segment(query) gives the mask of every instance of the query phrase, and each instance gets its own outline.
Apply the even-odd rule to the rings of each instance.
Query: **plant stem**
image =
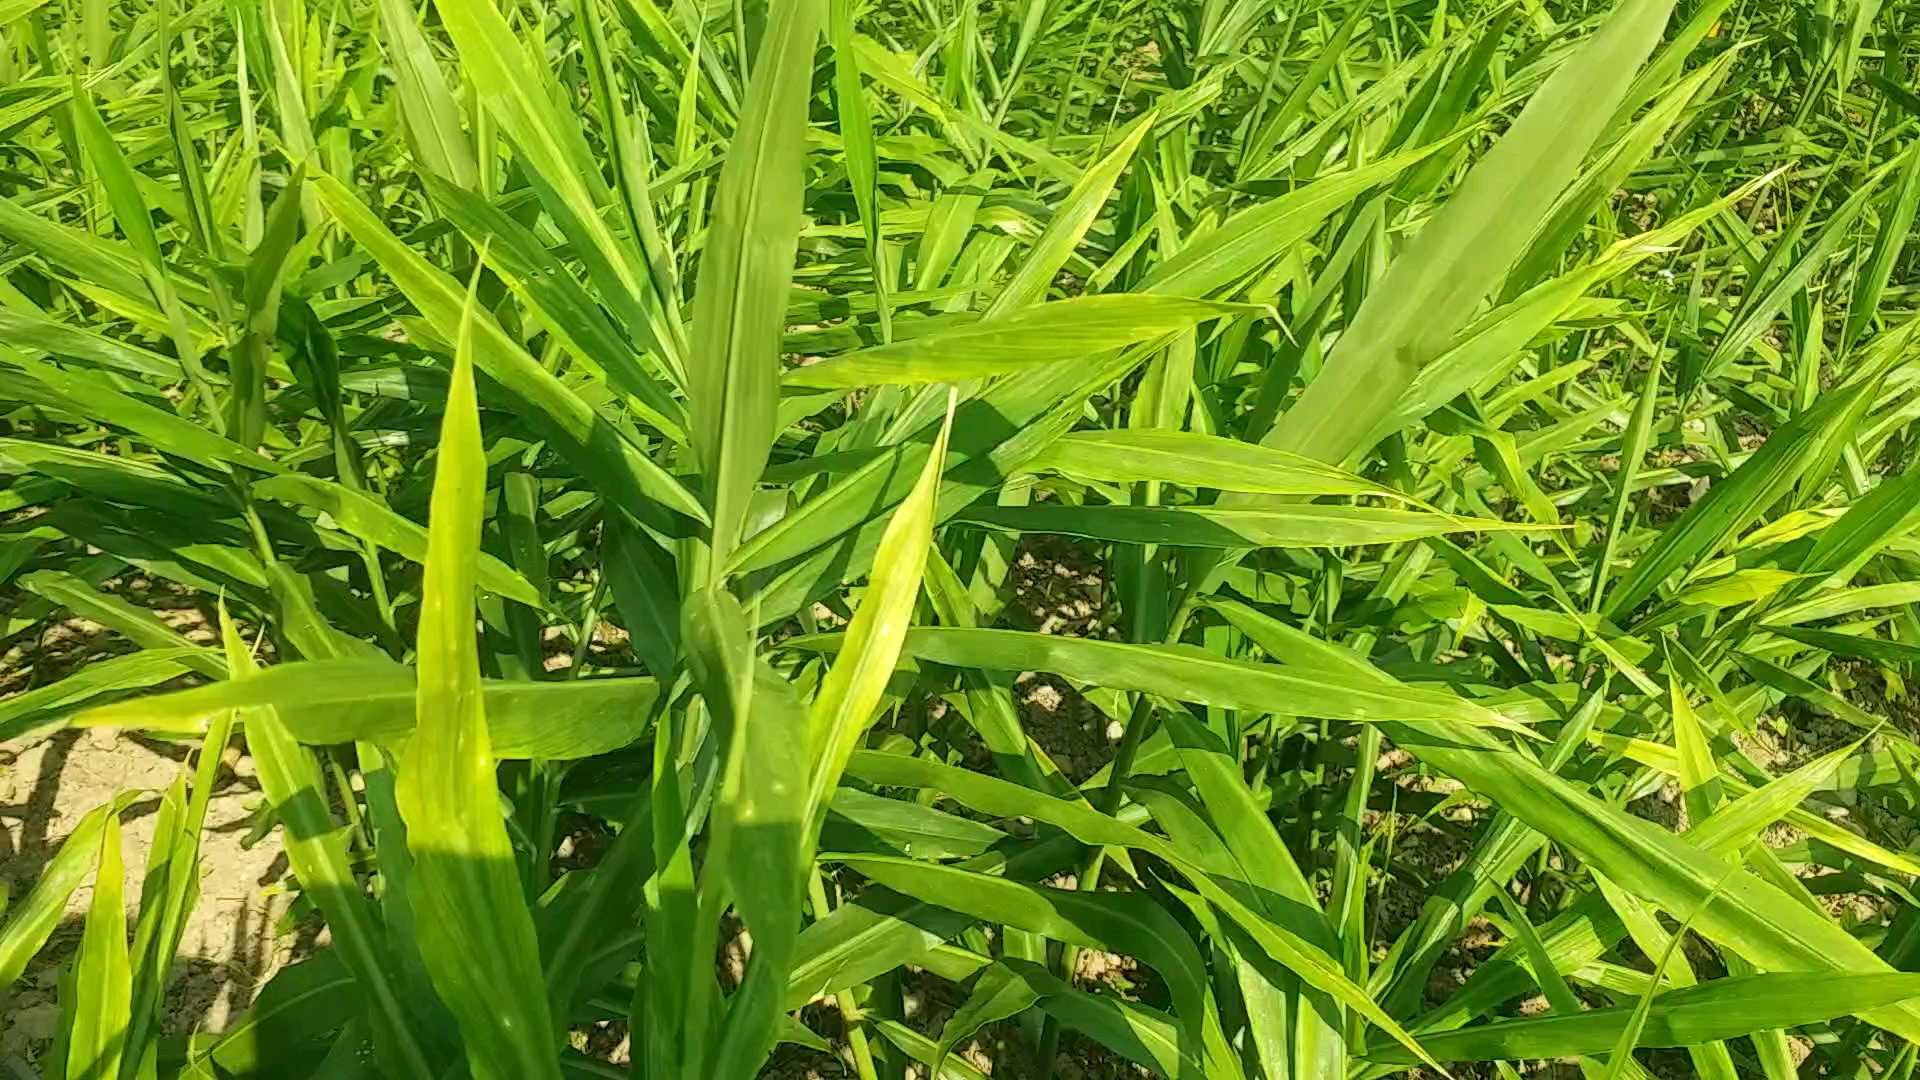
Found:
[[[850,990],[839,990],[834,997],[846,1028],[846,1033],[860,1080],[878,1080],[878,1074],[868,1040],[860,1022],[862,1014]],[[816,863],[810,870],[808,887],[810,900],[817,921],[826,917],[830,908],[819,869]]]

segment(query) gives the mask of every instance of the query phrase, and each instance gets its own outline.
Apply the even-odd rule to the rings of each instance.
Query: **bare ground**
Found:
[[[250,1003],[257,988],[294,954],[297,935],[279,932],[290,895],[276,888],[286,862],[272,837],[244,847],[258,790],[244,757],[227,771],[210,802],[201,851],[201,896],[187,923],[167,996],[170,1031],[219,1030]],[[15,897],[22,896],[85,812],[125,790],[163,790],[182,766],[183,748],[106,730],[66,731],[26,749],[0,747],[0,876]],[[72,896],[63,922],[0,1012],[0,1057],[32,1065],[53,1036],[58,1014],[55,988],[61,971],[71,959],[93,891],[90,882]],[[136,804],[124,817],[123,847],[130,904],[138,901],[137,875],[145,865],[153,834],[157,796]]]

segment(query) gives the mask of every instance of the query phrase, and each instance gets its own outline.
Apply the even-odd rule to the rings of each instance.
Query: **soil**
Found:
[[[1017,629],[1072,637],[1117,638],[1118,613],[1114,610],[1096,549],[1061,537],[1032,535],[1021,538],[1010,567],[1013,597],[1005,613],[1008,624]],[[1078,784],[1098,773],[1113,757],[1122,730],[1119,720],[1108,716],[1066,681],[1047,673],[1023,672],[1015,678],[1015,695],[1025,730],[1069,779]]]
[[[220,1029],[250,1004],[258,987],[289,960],[314,944],[311,927],[303,934],[288,919],[291,894],[278,887],[287,863],[274,836],[250,842],[253,812],[261,796],[250,763],[235,745],[225,753],[201,838],[201,895],[187,922],[166,996],[165,1030],[171,1034]],[[158,795],[191,761],[195,743],[154,740],[108,729],[64,730],[36,744],[0,743],[0,881],[16,900],[23,897],[85,813],[124,791],[149,792],[122,817],[130,922],[154,830]],[[70,897],[62,922],[11,993],[0,987],[0,1066],[32,1066],[49,1045],[59,1016],[56,987],[61,972],[73,958],[93,892],[91,880]],[[132,645],[87,620],[69,619],[7,644],[0,656],[0,698],[51,682],[88,662],[132,650]],[[113,592],[139,603],[198,644],[214,642],[209,619],[185,594],[135,578],[112,583]]]
[[[286,872],[284,856],[272,838],[246,845],[258,792],[248,759],[241,757],[225,770],[210,803],[201,845],[201,895],[187,923],[167,994],[166,1028],[172,1034],[219,1029],[250,1004],[256,989],[303,946],[298,934],[283,932],[291,894],[275,887]],[[163,789],[185,764],[185,747],[145,740],[104,729],[62,732],[25,750],[0,748],[0,876],[15,897],[23,896],[81,816],[121,791]],[[0,1014],[0,1059],[32,1066],[52,1038],[58,1015],[55,984],[77,947],[92,891],[91,882],[75,892],[49,945],[34,961]],[[138,900],[136,875],[145,864],[155,824],[156,796],[135,804],[124,817],[123,845],[130,904]]]

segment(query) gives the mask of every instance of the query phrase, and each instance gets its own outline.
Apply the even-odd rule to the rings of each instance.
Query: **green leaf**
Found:
[[[1230,299],[1264,268],[1320,228],[1331,215],[1350,206],[1363,193],[1390,180],[1447,144],[1439,144],[1392,155],[1362,166],[1325,175],[1285,195],[1233,214],[1212,231],[1188,240],[1178,251],[1143,277],[1136,291],[1164,295]]]
[[[1119,176],[1131,160],[1141,140],[1153,125],[1152,115],[1137,119],[1133,130],[1118,141],[1117,145],[1083,174],[1060,203],[1048,225],[1018,269],[989,306],[985,319],[996,322],[1041,301],[1103,208]]]
[[[390,510],[378,496],[304,474],[284,474],[255,483],[252,490],[256,495],[322,511],[340,528],[358,538],[417,562],[424,562],[428,548],[428,530]],[[546,605],[538,590],[520,574],[495,556],[476,551],[476,584],[483,589],[537,609]]]
[[[878,159],[873,120],[863,88],[859,56],[854,46],[854,0],[830,0],[829,33],[834,59],[834,101],[846,162],[849,183],[861,218],[883,342],[892,339],[892,316],[882,236],[882,224],[878,203]]]
[[[627,630],[634,650],[647,670],[659,678],[670,678],[680,651],[679,586],[677,569],[671,556],[645,531],[621,518],[606,521],[602,538],[601,563],[623,627]]]
[[[1058,826],[1086,844],[1134,847],[1162,858],[1179,867],[1196,889],[1250,935],[1265,956],[1353,1009],[1419,1053],[1416,1043],[1357,986],[1347,980],[1336,960],[1287,924],[1300,922],[1299,918],[1275,915],[1300,902],[1296,894],[1274,904],[1261,901],[1266,910],[1259,913],[1213,879],[1213,868],[1199,865],[1188,851],[1080,803],[1051,797],[1010,783],[951,767],[897,755],[863,752],[856,756],[855,774],[874,783],[933,787],[983,811],[1009,816],[1021,815]],[[1262,863],[1243,884],[1264,886],[1270,868]],[[1257,852],[1272,853],[1271,843],[1243,844],[1243,860]],[[952,907],[941,891],[923,892],[903,891]],[[1325,932],[1323,921],[1304,928],[1315,937]],[[1241,834],[1252,830],[1245,820],[1236,823]],[[968,907],[967,912],[991,919]]]
[[[77,994],[68,1006],[72,1027],[67,1039],[65,1075],[71,1080],[91,1080],[119,1076],[131,1009],[132,976],[128,952],[120,819],[116,809],[107,813],[102,820],[94,887],[72,976]]]
[[[635,343],[616,328],[557,255],[547,249],[535,234],[502,209],[472,191],[428,173],[423,179],[434,201],[486,257],[490,266],[515,288],[582,360],[602,368],[611,386],[638,399],[647,420],[677,442],[686,442],[686,408],[671,397],[659,378],[645,369]]]
[[[1561,196],[1509,276],[1504,297],[1510,299],[1522,288],[1548,277],[1559,260],[1599,208],[1666,137],[1686,109],[1714,82],[1725,77],[1728,67],[1739,55],[1737,50],[1728,50],[1711,62],[1660,92],[1659,99],[1632,123],[1631,128],[1604,153],[1603,157]],[[1673,55],[1671,51],[1646,69],[1635,89],[1644,84]],[[1633,104],[1636,94],[1630,93],[1622,108]],[[1715,0],[1724,8],[1726,0]]]
[[[1894,267],[1911,238],[1916,215],[1920,210],[1920,147],[1907,151],[1899,182],[1888,194],[1888,205],[1877,227],[1874,241],[1866,263],[1856,279],[1842,336],[1843,347],[1858,341],[1877,312]],[[1867,4],[1859,7],[1864,13]]]
[[[129,430],[158,450],[195,462],[221,462],[263,472],[280,472],[282,467],[239,444],[221,437],[172,412],[148,404],[115,389],[109,380],[93,372],[69,371],[38,361],[19,359],[10,362],[14,370],[0,369],[0,395],[68,412],[72,416]]]
[[[899,451],[874,458],[743,545],[735,556],[734,574],[762,569],[805,555],[807,560],[784,572],[761,592],[762,605],[779,610],[795,610],[786,599],[796,592],[816,596],[824,573],[834,581],[866,572],[888,523],[877,512],[905,498],[917,482],[940,425],[928,422],[899,445]],[[1074,424],[1086,399],[1135,367],[1145,355],[1132,350],[1090,372],[1078,364],[1049,365],[996,380],[978,397],[960,403],[954,410],[953,461],[946,463],[939,516],[948,516],[999,486],[1005,477]]]
[[[117,823],[118,815],[139,797],[136,793],[125,793],[86,812],[69,832],[56,853],[39,872],[27,897],[5,909],[9,917],[0,928],[0,988],[11,988],[58,927],[73,893],[103,858],[102,847],[109,817]],[[124,951],[124,924],[121,943]]]
[[[899,1048],[916,1061],[930,1069],[937,1069],[937,1080],[988,1080],[988,1076],[966,1061],[948,1056],[942,1059],[934,1041],[910,1027],[897,1021],[881,1020],[873,1026],[888,1042]]]
[[[796,937],[808,854],[802,845],[807,761],[793,751],[791,740],[801,732],[804,714],[789,682],[754,659],[752,626],[732,594],[708,590],[691,597],[686,618],[690,663],[720,734],[722,765],[708,865],[728,883],[734,904],[753,937],[754,951],[742,987],[734,994],[710,1068],[712,1076],[752,1079],[772,1046]]]
[[[549,433],[563,453],[613,501],[630,515],[668,530],[684,531],[671,514],[704,521],[706,516],[697,499],[509,337],[489,314],[474,312],[471,321],[476,363],[529,410],[527,417]],[[458,284],[394,237],[344,185],[324,174],[315,174],[312,183],[327,211],[377,260],[438,333],[448,340],[461,339],[465,307]]]
[[[924,900],[904,897],[885,889],[868,889],[802,931],[786,999],[789,1008],[798,1008],[817,994],[846,990],[906,963],[918,962],[943,940],[963,932],[974,920]],[[1023,880],[1037,880],[1069,868],[1078,858],[1082,847],[1069,836],[1057,835],[1042,839],[1008,844],[958,864],[964,867]],[[1146,819],[1145,810],[1137,806],[1122,807],[1115,818],[1136,824]]]
[[[1205,968],[1191,938],[1167,912],[1144,894],[1069,890],[1027,884],[949,866],[876,856],[849,856],[840,860],[867,877],[898,891],[938,897],[938,903],[981,919],[1016,927],[1057,940],[1097,949],[1123,949],[1154,969],[1168,985],[1181,1021],[1183,1046],[1198,1048],[1209,1009]]]
[[[33,213],[10,199],[0,197],[0,234],[79,274],[82,278],[130,298],[149,298],[149,293],[138,256],[124,245],[95,235],[91,232],[57,222]],[[163,371],[172,371],[177,377],[181,370],[179,363],[162,358]],[[63,103],[71,96],[64,88],[58,97],[48,99],[52,105]],[[46,324],[46,320],[33,319],[33,323]],[[8,322],[18,316],[8,312]]]
[[[403,0],[379,0],[377,11],[385,48],[394,74],[400,111],[411,145],[430,173],[450,179],[463,187],[473,187],[479,175],[473,152],[462,130],[459,107],[419,25],[412,6]]]
[[[846,764],[866,732],[898,660],[920,589],[935,520],[941,476],[953,419],[953,398],[950,394],[946,419],[913,489],[891,516],[876,556],[876,569],[864,600],[850,624],[838,656],[822,682],[809,711],[810,778],[808,788],[808,819],[815,827],[830,802]]]
[[[1677,591],[1671,601],[1677,607],[1695,606],[1717,608],[1733,607],[1758,601],[1774,595],[1801,576],[1795,572],[1761,568],[1750,568],[1704,580]]]
[[[78,360],[94,366],[115,369],[129,374],[165,380],[178,379],[181,369],[178,361],[140,347],[22,312],[0,308],[0,332],[4,332],[7,342],[17,348],[37,349],[52,355]],[[0,209],[8,204],[1,198]]]
[[[1788,301],[1837,250],[1851,232],[1854,221],[1864,213],[1876,188],[1897,164],[1898,160],[1885,163],[1853,186],[1847,200],[1825,220],[1819,233],[1790,266],[1748,297],[1706,363],[1705,373],[1710,376],[1719,374],[1725,365],[1742,356],[1787,305]]]
[[[1285,667],[1224,659],[1195,646],[1130,644],[1003,630],[959,628],[917,628],[906,634],[903,655],[962,668],[977,667],[1010,671],[1047,671],[1077,682],[1227,708],[1360,722],[1438,720],[1473,726],[1517,728],[1501,714],[1449,694],[1358,676],[1334,678],[1324,668],[1302,667],[1297,672]],[[792,646],[826,647],[824,639],[794,639]]]
[[[419,683],[416,727],[400,759],[395,792],[414,862],[410,890],[417,941],[434,986],[459,1023],[470,1070],[477,1080],[528,1080],[558,1076],[556,1030],[547,1005],[535,934],[503,821],[479,677],[473,603],[486,469],[473,387],[472,337],[469,323],[462,331],[438,447],[418,642]]]
[[[1642,468],[1651,433],[1652,419],[1660,397],[1661,359],[1656,353],[1640,390],[1636,405],[1622,438],[1619,468],[1613,480],[1610,511],[1602,548],[1594,565],[1594,575],[1587,609],[1590,613],[1599,611],[1613,561],[1626,521],[1635,479]]]
[[[0,741],[29,745],[66,722],[66,713],[84,706],[97,697],[125,690],[146,689],[194,670],[190,663],[202,650],[197,648],[153,649],[93,662],[73,674],[46,685],[15,694],[0,703]]]
[[[334,947],[357,987],[355,992],[374,1034],[376,1050],[387,1071],[412,1078],[434,1075],[396,974],[389,936],[376,917],[350,864],[348,830],[337,823],[328,807],[328,791],[314,752],[299,744],[272,703],[256,699],[243,704],[238,701],[210,714],[234,716],[241,722],[262,790],[281,827],[288,861],[304,892],[325,916]],[[240,692],[262,689],[295,664],[259,670],[223,604],[219,623],[233,679],[201,689],[208,692],[230,687]],[[386,883],[390,889],[399,869],[383,859]],[[243,1042],[229,1054],[244,1055],[248,1044]],[[216,1046],[215,1060],[226,1060]]]
[[[1741,529],[1761,516],[1807,474],[1833,431],[1849,431],[1871,398],[1868,383],[1859,383],[1829,395],[1814,408],[1775,430],[1764,445],[1726,479],[1715,484],[1675,522],[1664,529],[1608,594],[1601,611],[1608,619],[1618,620],[1632,611],[1674,572],[1716,552]]]
[[[1423,366],[1440,353],[1522,251],[1595,142],[1665,27],[1674,0],[1631,0],[1618,6],[1589,40],[1557,66],[1506,131],[1374,285],[1326,361],[1323,371],[1260,442],[1339,465],[1368,448],[1363,441]]]
[[[208,718],[234,708],[272,707],[294,739],[313,746],[359,741],[400,744],[415,731],[419,697],[413,670],[385,660],[337,659],[277,664],[245,682],[219,683],[87,709],[71,719],[76,725],[120,727],[172,734],[199,734]],[[629,745],[643,734],[660,687],[652,678],[597,678],[558,682],[481,681],[478,687],[494,755],[503,759],[541,758],[563,760],[590,757]]]
[[[1108,1049],[1145,1068],[1170,1077],[1205,1065],[1190,1052],[1183,1055],[1178,1024],[1164,1013],[1110,994],[1101,994],[1073,989],[1038,965],[1014,959],[1003,959],[999,965],[1017,973],[1041,994],[1041,1007],[1065,1026],[1088,1036]]]
[[[1627,891],[1668,911],[1699,912],[1694,924],[1704,936],[1766,970],[1884,972],[1887,964],[1844,930],[1753,875],[1737,869],[1729,874],[1727,865],[1698,846],[1598,800],[1472,728],[1451,725],[1387,724],[1386,735],[1417,757],[1501,805],[1519,819],[1569,848]],[[1894,1031],[1920,1030],[1920,1010],[1902,1003],[1870,1011],[1864,1018]]]
[[[136,172],[100,116],[85,85],[76,76],[71,99],[72,115],[88,162],[102,186],[116,222],[126,234],[139,260],[149,295],[164,314],[181,365],[217,428],[220,423],[218,407],[200,360],[200,349],[190,330],[164,260],[149,208],[139,189]]]
[[[268,216],[263,237],[248,259],[244,282],[244,297],[247,309],[245,334],[229,355],[230,391],[227,402],[227,427],[241,447],[258,448],[268,422],[266,403],[268,372],[277,328],[287,264],[301,218],[305,163],[296,166],[286,188],[281,192]]]
[[[1851,503],[1840,519],[1822,530],[1799,567],[1800,573],[1807,576],[1810,584],[1823,575],[1818,584],[1830,589],[1846,585],[1875,554],[1891,541],[1920,526],[1920,464],[1899,475],[1885,476],[1873,489]]]
[[[680,373],[676,343],[640,301],[648,287],[643,257],[631,240],[616,234],[602,211],[610,200],[598,161],[572,111],[560,107],[559,89],[548,65],[529,53],[499,8],[489,0],[436,0],[435,9],[456,47],[467,87],[527,166],[525,174],[546,209],[599,286],[600,297],[633,331],[647,333],[672,372]],[[483,178],[494,168],[487,155],[481,158]],[[458,172],[445,174],[458,183]]]
[[[5,26],[30,14],[45,4],[48,0],[5,0],[0,6],[0,26]]]
[[[1894,1005],[1920,994],[1920,977],[1904,973],[1854,974],[1785,972],[1719,979],[1660,994],[1648,1009],[1634,1044],[1643,1047],[1679,1047],[1738,1037],[1759,1029],[1797,1027]],[[1638,1005],[1497,1022],[1458,1031],[1424,1036],[1421,1044],[1442,1061],[1514,1060],[1608,1053],[1632,1019]],[[1411,1063],[1414,1059],[1398,1046],[1374,1043],[1366,1055],[1373,1061]]]
[[[1119,542],[1224,549],[1336,547],[1400,542],[1457,532],[1534,529],[1538,526],[1468,518],[1423,511],[1303,503],[1270,508],[1195,506],[1165,507],[1137,506],[1067,506],[1054,504],[969,510],[955,517],[955,523],[981,525],[1013,531],[1055,533]]]
[[[836,792],[820,844],[832,850],[864,851],[915,856],[928,859],[964,858],[979,855],[1008,839],[1007,834],[992,826],[926,806],[873,795],[862,790],[843,786]],[[863,752],[856,751],[856,762]]]
[[[774,437],[782,330],[801,224],[807,125],[813,58],[825,12],[825,0],[793,0],[772,6],[742,112],[719,178],[695,296],[688,380],[693,441],[707,484],[707,501],[712,521],[709,584],[718,584],[740,537],[751,499]]]
[[[1798,642],[1836,655],[1868,659],[1896,665],[1908,665],[1920,663],[1920,645],[1852,634],[1787,626],[1767,626],[1769,631]]]
[[[1154,341],[1212,319],[1261,314],[1262,309],[1249,305],[1234,305],[1145,294],[1103,294],[1020,308],[1009,314],[915,336],[793,369],[782,380],[785,386],[809,388],[853,388],[877,384],[917,384],[961,381],[1009,373],[1030,366],[1063,361]]]
[[[1032,471],[1053,471],[1075,478],[1112,483],[1154,481],[1190,487],[1296,496],[1348,495],[1406,499],[1401,493],[1316,460],[1219,436],[1183,431],[1143,429],[1075,432],[1056,441],[1025,466]]]
[[[107,499],[160,509],[191,508],[192,512],[217,517],[231,516],[231,509],[226,503],[184,481],[180,476],[151,464],[105,454],[0,437],[0,473],[44,475]]]
[[[1037,1002],[1041,995],[1029,980],[1006,965],[994,964],[986,968],[976,981],[967,999],[947,1020],[941,1029],[934,1062],[935,1069],[945,1062],[955,1047],[986,1025],[1015,1017]]]
[[[335,1034],[362,1010],[357,980],[333,950],[320,950],[311,957],[282,967],[261,989],[250,1008],[231,1022],[207,1053],[222,1069],[245,1075],[271,1069],[294,1069],[311,1062],[314,1054],[323,1052]]]

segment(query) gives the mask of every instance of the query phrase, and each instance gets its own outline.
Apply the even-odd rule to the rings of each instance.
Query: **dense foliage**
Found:
[[[1566,0],[1267,3],[1256,0],[0,0],[0,557],[11,638],[83,618],[138,646],[0,702],[0,737],[20,747],[67,725],[117,726],[198,750],[167,791],[130,793],[91,814],[0,921],[0,987],[21,977],[81,885],[95,882],[44,1074],[71,1078],[626,1075],[586,1031],[625,1030],[633,1076],[746,1078],[810,1045],[862,1078],[1048,1076],[1072,1047],[1180,1078],[1483,1075],[1572,1058],[1588,1076],[1910,1076],[1920,1027],[1914,712],[1905,682],[1920,655],[1920,289],[1919,7],[1898,1]],[[242,739],[307,913],[331,944],[278,976],[232,1035],[169,1033],[159,1023],[223,747]],[[222,644],[198,644],[126,596],[133,577],[198,596]],[[160,815],[147,867],[123,866],[119,821],[142,806]]]

